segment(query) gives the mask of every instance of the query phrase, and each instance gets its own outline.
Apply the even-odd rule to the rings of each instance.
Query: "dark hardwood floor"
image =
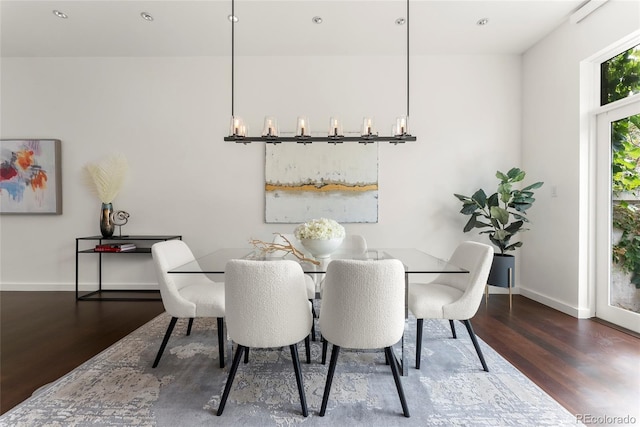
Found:
[[[477,335],[574,414],[615,417],[634,416],[640,422],[638,411],[640,400],[640,339],[637,335],[623,332],[595,320],[577,319],[520,296],[514,296],[513,309],[509,311],[507,295],[490,295],[488,307],[483,302],[473,322]],[[0,292],[0,413],[5,412],[29,396],[34,390],[58,378],[109,346],[163,311],[162,302],[75,301],[73,292],[5,292]],[[460,339],[468,339],[463,327],[459,332]]]
[[[598,424],[583,416],[604,417],[624,417],[629,415],[635,417],[635,423],[640,423],[640,336],[630,331],[623,332],[595,319],[577,319],[521,296],[513,296],[513,308],[509,310],[507,295],[490,295],[488,306],[483,302],[472,322],[477,335],[573,414],[583,415],[582,421],[586,424]]]
[[[15,292],[1,291],[0,296],[0,412],[5,412],[28,397],[38,388],[60,377],[70,371],[164,311],[161,301],[124,302],[110,301],[75,301],[75,292]]]

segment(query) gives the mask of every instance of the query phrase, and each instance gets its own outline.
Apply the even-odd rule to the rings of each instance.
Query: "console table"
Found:
[[[106,238],[100,235],[76,238],[75,273],[75,284],[76,300],[111,301],[141,301],[150,300],[157,301],[161,300],[157,290],[123,289],[117,289],[102,290],[102,256],[118,256],[138,254],[151,254],[151,244],[158,242],[177,239],[182,240],[182,235],[138,235],[116,236]],[[98,289],[81,295],[79,291],[79,254],[92,254],[98,256]],[[118,252],[103,252],[94,250],[96,245],[111,244],[117,243],[135,243],[137,247],[133,250]],[[102,295],[115,293],[120,294],[136,293],[137,294],[154,294],[150,297],[136,296],[117,296],[107,297]],[[87,248],[86,243],[91,243],[91,247]],[[81,248],[81,243],[83,243],[86,248]]]

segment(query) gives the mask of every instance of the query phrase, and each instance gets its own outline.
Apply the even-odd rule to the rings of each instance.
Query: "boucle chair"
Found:
[[[305,275],[305,282],[308,300],[312,303],[312,313],[314,317],[316,316],[315,309],[313,304],[316,297],[316,288],[315,279],[309,275]],[[273,239],[273,243],[284,244],[288,243],[281,237],[285,238],[297,249],[303,249],[301,244],[294,234],[281,234],[283,235],[276,234]],[[313,323],[311,332],[312,336],[312,340],[315,341],[315,326]]]
[[[408,299],[409,309],[417,319],[416,369],[420,369],[423,325],[423,319],[445,319],[449,320],[453,336],[456,339],[454,320],[459,320],[465,325],[482,365],[484,371],[489,371],[473,330],[470,320],[478,310],[487,281],[493,258],[494,251],[490,245],[468,241],[460,244],[455,250],[449,262],[458,267],[466,269],[470,273],[442,273],[429,283],[410,283]]]
[[[367,246],[366,240],[362,235],[356,234],[346,234],[340,246],[335,252],[336,256],[342,253],[348,253],[353,255],[357,255],[359,254],[364,255],[367,251],[368,247]],[[317,274],[316,280],[318,283],[318,288],[320,295],[322,295],[322,291],[324,279],[325,275],[321,274]]]
[[[298,355],[297,343],[305,340],[307,363],[310,363],[309,335],[312,323],[311,305],[307,299],[303,269],[297,262],[290,260],[264,261],[252,260],[231,260],[226,265],[225,274],[227,318],[226,318],[228,335],[237,345],[233,361],[217,414],[222,414],[243,352],[247,351],[251,348],[268,348],[289,346],[302,407],[302,414],[306,417],[308,413]]]
[[[356,234],[347,234],[344,238],[342,243],[335,253],[345,252],[358,253],[364,254],[368,249],[367,245],[366,240],[362,235]]]
[[[391,368],[405,417],[410,416],[400,378],[400,368],[391,346],[397,343],[404,333],[405,317],[405,271],[402,262],[393,258],[388,260],[332,260],[328,266],[323,292],[319,324],[323,338],[333,345],[321,409],[319,415],[324,417],[339,353],[341,348],[360,349],[384,349],[387,360]]]
[[[354,255],[361,254],[363,255],[367,252],[368,248],[365,237],[358,234],[347,234],[339,248],[336,251],[337,254],[343,253],[356,254]],[[322,297],[322,292],[325,274],[317,275],[316,279],[318,282],[319,293]],[[326,363],[327,344],[326,340],[322,340],[323,344],[322,349],[322,364]]]
[[[220,367],[224,368],[224,344],[223,321],[225,314],[225,294],[224,283],[213,281],[203,274],[169,274],[168,271],[196,259],[186,243],[181,240],[170,240],[162,242],[155,243],[151,249],[163,304],[167,313],[172,316],[163,340],[152,367],[156,368],[167,344],[178,318],[189,318],[187,334],[190,335],[193,319],[197,317],[217,317],[217,322]]]

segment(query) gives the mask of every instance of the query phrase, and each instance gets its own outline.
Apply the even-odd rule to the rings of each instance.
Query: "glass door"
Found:
[[[596,233],[597,278],[596,291],[596,317],[600,318],[636,332],[640,332],[640,100],[599,114],[597,120],[597,202]]]

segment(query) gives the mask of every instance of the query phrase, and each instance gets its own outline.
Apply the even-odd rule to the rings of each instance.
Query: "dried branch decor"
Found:
[[[301,261],[311,263],[315,265],[320,265],[320,262],[316,260],[307,258],[305,257],[303,252],[293,246],[293,244],[285,237],[279,233],[273,233],[279,236],[287,243],[281,243],[265,242],[261,240],[255,239],[250,239],[249,242],[257,249],[265,253],[271,253],[279,251],[284,251],[292,254]]]
[[[121,189],[128,171],[128,164],[126,158],[120,154],[116,154],[109,157],[98,164],[88,164],[85,166],[87,182],[92,191],[98,196],[102,203],[111,203],[115,198]]]

